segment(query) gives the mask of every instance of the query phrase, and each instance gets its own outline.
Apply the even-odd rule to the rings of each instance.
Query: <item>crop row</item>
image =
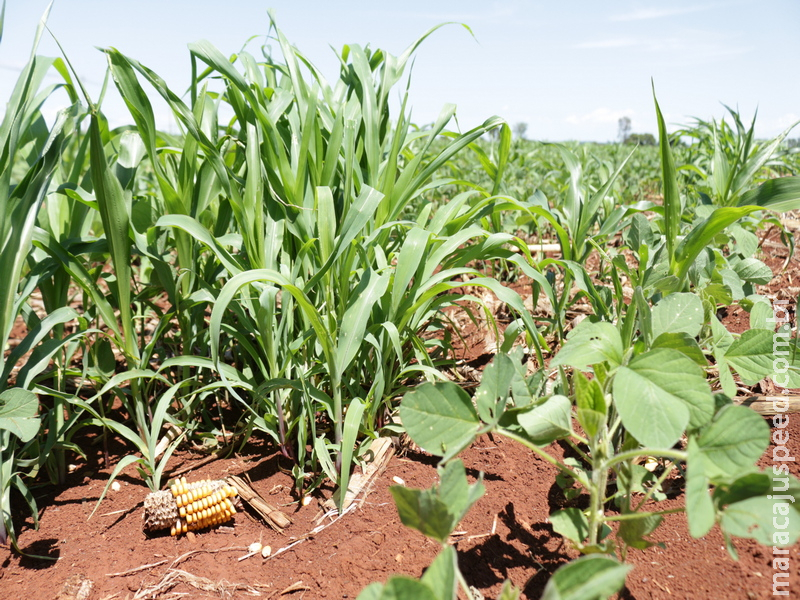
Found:
[[[511,128],[497,116],[466,132],[450,131],[456,107],[446,106],[435,123],[419,128],[411,122],[405,67],[430,30],[399,56],[354,45],[341,49],[339,78],[331,83],[274,27],[275,53],[223,55],[206,41],[190,45],[192,81],[186,94],[176,93],[150,68],[112,48],[106,49],[109,82],[124,99],[134,125],[110,129],[97,99],[90,98],[67,59],[37,56],[44,20],[0,125],[0,279],[13,284],[0,288],[0,505],[3,535],[18,549],[11,514],[12,488],[38,516],[30,486],[39,476],[63,484],[68,453],[83,453],[72,437],[82,427],[123,438],[136,451],[118,460],[107,484],[133,463],[151,490],[160,490],[172,453],[186,440],[246,440],[254,430],[265,434],[292,463],[297,490],[306,494],[327,477],[346,490],[352,470],[380,434],[398,430],[398,398],[403,425],[422,448],[444,457],[440,490],[395,492],[402,517],[441,542],[480,494],[480,486],[468,487],[456,455],[480,433],[497,430],[544,456],[552,440],[567,439],[585,462],[559,465],[566,483],[589,494],[590,509],[554,516],[554,528],[589,557],[550,586],[605,574],[615,590],[626,568],[611,557],[645,545],[661,514],[640,510],[674,469],[686,475],[691,534],[702,535],[716,521],[729,533],[769,543],[770,524],[750,517],[765,506],[769,477],[751,468],[768,442],[769,430],[752,412],[731,405],[737,382],[752,384],[772,374],[773,335],[770,300],[756,292],[773,274],[758,257],[757,227],[782,224],[773,213],[800,207],[800,185],[797,156],[786,148],[785,133],[764,143],[730,110],[732,122],[699,122],[669,137],[656,102],[660,148],[538,143],[512,139]],[[495,357],[474,399],[442,374],[452,363],[447,308],[466,301],[483,312],[498,338]],[[716,320],[716,308],[735,303],[750,311],[752,330],[735,337]],[[166,101],[182,131],[175,136],[156,129],[151,94]],[[545,297],[552,310],[535,316],[506,281],[529,280],[534,308]],[[478,291],[487,289],[510,309],[511,323],[499,324]],[[40,107],[59,88],[71,102],[47,124]],[[800,387],[796,338],[788,337],[787,387]],[[364,592],[378,598],[392,585],[411,586],[408,597],[419,598],[429,583],[400,580]],[[592,316],[572,331],[565,315],[577,302],[590,305]],[[446,546],[436,568],[459,582],[454,551]],[[658,481],[636,463],[643,456],[669,461]],[[561,258],[541,258],[529,245],[544,240],[557,244]],[[156,448],[166,428],[177,433],[163,452]],[[612,472],[623,485],[609,498],[606,485]],[[617,518],[602,509],[612,499],[622,510]],[[606,522],[623,522],[612,543]],[[390,95],[401,87],[400,109],[393,111]],[[12,341],[12,330],[22,322],[27,333]],[[61,78],[58,85],[43,85],[51,73]],[[786,543],[800,535],[799,517]],[[231,432],[225,426],[231,413],[238,419]],[[673,447],[686,434],[689,446]],[[537,369],[526,375],[528,357]]]

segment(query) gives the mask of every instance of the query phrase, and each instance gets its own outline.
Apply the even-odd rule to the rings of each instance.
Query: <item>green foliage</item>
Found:
[[[657,142],[655,138],[652,134],[648,133],[641,134],[637,133],[632,133],[626,137],[624,143],[629,145],[648,146],[656,146]]]
[[[776,532],[785,536],[785,543],[794,543],[800,531],[780,531],[759,513],[769,501],[769,478],[754,466],[769,444],[769,430],[762,418],[748,408],[731,405],[727,397],[712,397],[704,367],[708,366],[696,339],[706,327],[701,301],[690,293],[668,295],[654,306],[632,304],[629,311],[647,312],[650,332],[661,342],[656,347],[635,338],[626,341],[618,326],[586,319],[571,334],[550,364],[551,368],[573,367],[572,396],[509,395],[509,390],[534,384],[509,364],[510,356],[498,355],[475,394],[478,411],[473,408],[467,395],[454,383],[425,384],[405,396],[400,410],[409,435],[445,461],[455,455],[449,448],[465,448],[479,433],[496,432],[518,441],[559,468],[567,481],[576,482],[589,496],[589,509],[564,508],[550,515],[552,528],[586,556],[553,575],[544,597],[607,598],[622,587],[627,569],[611,556],[618,552],[623,560],[629,548],[644,549],[653,544],[647,537],[658,527],[664,515],[677,509],[642,511],[648,499],[663,497],[659,488],[670,472],[682,463],[687,474],[686,505],[691,535],[704,536],[716,522],[727,536],[751,537],[767,543]],[[567,440],[583,459],[583,463],[552,457],[544,446],[558,439]],[[750,349],[749,338],[760,339],[751,345],[760,349],[768,336],[752,330],[724,350],[741,348],[753,361],[759,355]],[[658,477],[637,464],[642,457],[656,457],[669,462]],[[438,519],[443,532],[453,523],[429,510],[424,526],[430,530]],[[696,349],[685,353],[672,346],[689,339]],[[610,498],[620,507],[620,514],[607,514],[604,507]],[[616,474],[617,490],[606,497],[609,474]],[[573,417],[582,425],[585,436],[572,430]],[[685,450],[675,446],[684,435],[689,439]],[[607,523],[620,521],[615,537]],[[800,484],[789,476],[790,487]],[[581,372],[593,372],[592,380]]]
[[[439,470],[440,484],[428,490],[419,490],[393,485],[390,490],[397,506],[399,515],[404,525],[418,530],[425,535],[443,544],[469,509],[483,494],[485,490],[481,480],[472,485],[468,484],[463,463],[459,459],[448,463]]]

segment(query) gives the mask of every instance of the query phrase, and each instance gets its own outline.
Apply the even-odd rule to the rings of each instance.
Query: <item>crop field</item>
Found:
[[[616,144],[544,143],[525,139],[499,116],[462,132],[449,105],[431,125],[411,121],[406,72],[431,29],[398,56],[357,44],[341,48],[339,79],[328,81],[273,23],[274,55],[224,55],[208,42],[192,43],[190,90],[173,90],[151,67],[108,47],[108,87],[125,99],[131,125],[110,128],[100,98],[89,96],[68,56],[47,58],[37,54],[44,21],[0,124],[0,562],[0,598],[46,599],[288,598],[574,600],[676,598],[768,598],[776,591],[800,598],[800,464],[800,348],[795,317],[800,271],[795,249],[800,221],[800,146],[791,126],[772,140],[755,138],[755,118],[730,108],[723,119],[691,122],[669,134],[653,87],[657,140],[638,135]],[[156,98],[170,106],[180,132],[159,131],[152,107]],[[41,106],[58,90],[69,99],[54,119],[45,119]]]

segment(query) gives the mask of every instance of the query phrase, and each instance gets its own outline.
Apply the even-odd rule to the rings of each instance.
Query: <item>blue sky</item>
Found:
[[[370,44],[398,55],[428,28],[446,21],[466,23],[475,37],[459,26],[448,26],[438,31],[421,46],[414,65],[411,93],[414,120],[421,124],[433,121],[445,103],[457,104],[460,129],[469,129],[496,113],[512,123],[527,122],[529,138],[552,141],[569,139],[607,141],[616,139],[618,118],[630,116],[633,132],[656,132],[650,81],[652,77],[665,118],[674,125],[726,115],[721,102],[737,108],[748,122],[758,108],[757,135],[772,136],[800,118],[800,4],[797,0],[649,1],[444,1],[376,2],[210,0],[56,0],[48,23],[92,94],[98,94],[104,74],[105,58],[95,47],[113,46],[155,70],[179,93],[187,87],[190,71],[187,43],[206,38],[227,54],[237,52],[252,35],[250,51],[256,55],[269,26],[267,7],[275,8],[278,25],[292,42],[330,78],[335,77],[337,62],[330,48],[350,43]],[[5,29],[0,47],[0,97],[4,103],[28,54],[37,22],[47,6],[48,0],[7,0]],[[103,107],[113,126],[131,122],[125,108],[112,89]],[[166,107],[156,108],[160,127],[174,129]],[[57,55],[56,45],[46,36],[39,51],[43,54]],[[791,136],[800,137],[800,125]]]

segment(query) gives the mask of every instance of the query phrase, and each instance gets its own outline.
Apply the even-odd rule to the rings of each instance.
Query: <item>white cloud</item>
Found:
[[[669,36],[645,37],[616,37],[582,42],[572,47],[579,50],[596,49],[634,48],[638,51],[660,54],[665,58],[682,60],[689,59],[693,61],[726,58],[745,54],[753,50],[753,46],[740,44],[735,40],[713,32],[693,30],[686,30],[677,35]]]
[[[574,48],[579,49],[592,49],[615,48],[619,48],[640,45],[641,42],[632,38],[610,38],[605,40],[600,40],[592,42],[584,42],[576,45]]]
[[[657,19],[667,17],[676,16],[704,11],[715,7],[714,3],[708,5],[676,7],[637,8],[628,13],[617,15],[610,17],[610,21],[624,22]]]
[[[633,117],[635,111],[631,109],[617,110],[613,110],[605,107],[601,107],[594,110],[589,113],[581,115],[569,115],[564,121],[572,125],[595,124],[600,124],[617,123],[621,117]]]

